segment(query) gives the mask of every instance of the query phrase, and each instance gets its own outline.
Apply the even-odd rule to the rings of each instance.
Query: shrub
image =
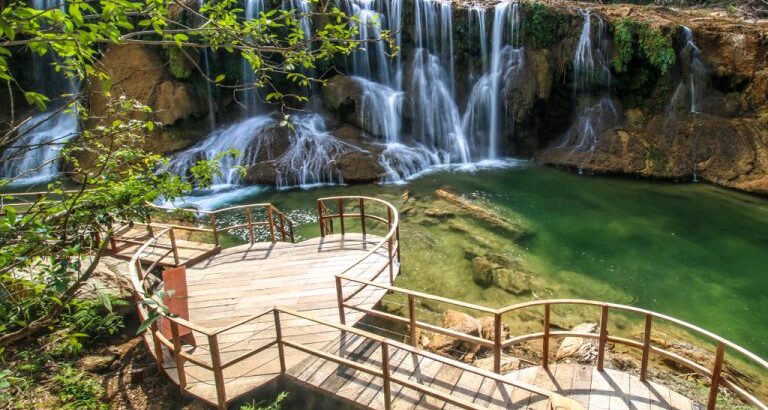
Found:
[[[664,74],[675,61],[676,56],[671,37],[663,33],[658,29],[651,27],[647,24],[630,18],[622,18],[613,25],[613,38],[617,53],[611,63],[616,73],[623,73],[627,71],[633,58],[639,58],[644,60],[661,74]]]
[[[62,409],[69,410],[89,410],[96,409],[101,410],[109,407],[99,399],[104,393],[103,387],[95,379],[73,367],[66,365],[62,368],[61,372],[53,377],[53,381],[58,389],[58,398],[62,405]]]
[[[531,39],[533,47],[537,49],[544,48],[548,48],[555,44],[557,40],[557,30],[559,25],[562,24],[563,17],[544,4],[535,2],[525,3],[524,9],[525,21],[524,32],[525,38]]]

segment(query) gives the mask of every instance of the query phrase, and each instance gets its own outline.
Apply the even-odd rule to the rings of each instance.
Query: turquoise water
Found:
[[[406,189],[419,201],[427,201],[436,188],[447,186],[512,219],[520,220],[534,235],[517,244],[500,232],[481,228],[470,221],[454,221],[450,227],[439,223],[425,223],[424,217],[403,215],[403,269],[398,285],[483,304],[499,306],[529,299],[533,296],[516,296],[494,287],[485,290],[472,282],[470,261],[463,256],[469,243],[479,244],[520,261],[549,289],[544,297],[579,297],[625,303],[668,314],[708,329],[742,345],[764,357],[768,357],[768,327],[766,311],[768,304],[768,200],[703,184],[674,184],[614,178],[581,176],[552,169],[530,165],[514,168],[467,172],[441,171],[426,175],[405,185],[391,186],[368,185],[280,191],[267,190],[240,197],[231,202],[270,201],[283,210],[304,209],[291,214],[293,218],[309,220],[315,211],[314,198],[332,195],[380,195],[402,206],[400,196]],[[317,235],[317,226],[308,222],[298,230],[304,237]]]

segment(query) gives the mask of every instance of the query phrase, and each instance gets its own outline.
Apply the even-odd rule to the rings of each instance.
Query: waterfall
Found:
[[[385,175],[381,182],[386,183],[401,183],[408,179],[417,175],[423,171],[436,165],[448,163],[448,158],[441,158],[438,153],[422,145],[418,144],[414,146],[410,146],[399,143],[389,143],[381,154],[380,162],[385,171]]]
[[[270,116],[263,115],[253,117],[230,126],[219,129],[213,132],[206,138],[192,147],[177,154],[172,158],[169,167],[169,171],[181,175],[187,175],[192,166],[201,160],[212,160],[220,153],[232,149],[239,151],[237,156],[228,155],[220,160],[219,176],[215,174],[212,182],[215,187],[226,187],[238,184],[241,180],[241,174],[238,167],[245,166],[256,163],[261,154],[267,158],[271,152],[270,139],[265,137],[264,132],[268,126],[275,125],[276,121]]]
[[[385,143],[395,143],[400,140],[401,130],[401,116],[404,93],[391,88],[360,77],[353,76],[352,79],[360,86],[363,91],[360,111],[362,127],[376,136],[383,138]]]
[[[471,33],[476,30],[478,34],[481,60],[481,70],[484,74],[488,69],[488,50],[486,20],[486,9],[479,7],[472,7],[469,11],[469,32]],[[475,45],[470,42],[467,47],[474,47]],[[471,40],[471,36],[468,36],[468,41]]]
[[[291,136],[289,149],[275,161],[278,174],[278,188],[284,188],[294,186],[305,188],[325,184],[343,183],[343,178],[334,166],[334,159],[338,153],[353,150],[363,151],[361,149],[337,139],[326,131],[326,125],[321,116],[314,114],[307,114],[297,118],[294,131]]]
[[[501,114],[505,104],[502,101],[502,92],[506,82],[515,81],[521,71],[523,54],[522,49],[514,48],[520,41],[520,25],[522,20],[518,3],[503,2],[494,6],[494,17],[492,31],[490,58],[490,65],[485,73],[473,86],[462,121],[462,128],[476,147],[486,150],[484,155],[474,155],[481,158],[495,159],[499,157],[500,136],[502,132],[502,122]],[[485,39],[484,18],[482,25],[481,39]],[[487,66],[485,56],[483,65]]]
[[[577,95],[589,91],[588,87],[591,86],[594,72],[594,59],[592,53],[591,28],[591,16],[589,11],[579,11],[583,19],[582,29],[580,35],[575,55],[573,60],[574,94]]]
[[[574,101],[577,107],[574,121],[562,138],[559,147],[568,148],[575,152],[593,152],[597,144],[600,133],[618,125],[622,117],[621,109],[609,95],[610,71],[608,67],[608,41],[607,28],[601,16],[594,16],[598,20],[597,41],[592,41],[592,16],[589,11],[579,10],[583,20],[581,33],[573,60],[573,85]]]
[[[252,65],[244,59],[242,59],[242,75],[245,88],[243,92],[243,99],[242,104],[245,106],[247,115],[252,115],[257,114],[260,110],[260,104],[259,99],[255,85],[255,74]],[[264,4],[263,0],[246,0],[245,7],[245,20],[251,20],[259,17],[264,10]]]
[[[33,90],[49,97],[51,101],[48,105],[49,110],[35,115],[19,128],[17,134],[18,138],[0,154],[0,179],[9,179],[14,178],[13,185],[21,186],[48,182],[58,175],[60,150],[70,139],[79,133],[79,122],[73,106],[65,108],[67,98],[74,98],[79,93],[79,82],[53,69],[58,60],[51,53],[41,56],[33,53],[31,67],[33,82]],[[32,4],[33,8],[40,10],[66,7],[62,0],[34,0]]]
[[[674,92],[667,110],[669,118],[673,118],[679,112],[684,111],[692,113],[700,112],[704,95],[708,84],[709,74],[707,68],[702,59],[700,50],[694,40],[694,35],[692,30],[686,26],[682,26],[683,37],[684,45],[679,54],[679,60],[682,66],[682,77]]]

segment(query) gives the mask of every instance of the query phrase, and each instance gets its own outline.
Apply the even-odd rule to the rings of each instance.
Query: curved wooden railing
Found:
[[[170,315],[162,309],[163,299],[156,293],[161,287],[161,282],[151,283],[152,271],[159,266],[161,260],[173,254],[176,226],[165,226],[155,232],[152,238],[145,242],[133,257],[129,266],[136,297],[139,319],[143,322],[157,316],[164,321],[168,321],[170,336],[163,334],[157,321],[153,321],[147,330],[148,339],[147,344],[155,357],[158,368],[165,371],[164,360],[174,360],[177,380],[181,389],[186,391],[188,379],[184,363],[189,362],[213,373],[217,392],[217,402],[213,403],[202,397],[198,397],[219,408],[225,408],[232,398],[228,398],[224,377],[224,369],[277,345],[282,374],[286,374],[285,356],[284,349],[291,348],[382,378],[384,385],[385,406],[388,410],[392,404],[391,383],[402,385],[465,409],[479,410],[485,407],[453,397],[449,394],[432,388],[423,380],[413,380],[404,378],[392,373],[389,367],[389,347],[391,346],[450,365],[459,367],[463,370],[493,379],[497,382],[519,388],[549,399],[558,395],[526,383],[510,380],[500,375],[480,369],[389,339],[346,325],[332,323],[303,314],[290,309],[275,307],[233,324],[216,329],[201,326],[177,316]],[[360,220],[361,234],[366,235],[369,221],[376,221],[385,224],[387,232],[368,252],[341,273],[345,274],[387,246],[388,263],[369,279],[374,280],[389,268],[390,280],[394,279],[394,267],[399,258],[399,220],[396,208],[387,202],[375,198],[361,197],[334,197],[318,199],[319,217],[322,237],[333,233],[333,220],[338,220],[342,235],[348,232],[344,219],[355,218]],[[377,367],[358,363],[350,360],[283,337],[281,333],[281,314],[296,317],[347,333],[354,334],[378,343],[382,353],[381,366]],[[220,337],[225,333],[271,315],[276,338],[226,360],[222,359]],[[185,351],[182,329],[186,329],[202,337],[208,344],[208,350],[199,348],[200,352]],[[386,218],[365,211],[372,201],[386,208]],[[272,206],[266,203],[228,208],[217,212],[199,211],[209,215],[237,209],[248,209],[255,206]],[[345,212],[345,205],[354,200],[359,206],[359,213]],[[335,201],[338,205],[337,214],[330,214],[326,205],[327,201]],[[146,267],[150,254],[157,258]],[[339,275],[336,283],[340,289]],[[163,348],[170,354],[165,356]]]
[[[220,246],[220,234],[237,229],[247,228],[251,245],[256,242],[255,228],[263,227],[269,230],[270,240],[274,243],[278,238],[282,241],[291,242],[295,241],[293,222],[271,203],[248,204],[229,207],[211,211],[201,210],[190,208],[179,208],[169,207],[148,203],[147,205],[155,210],[184,215],[191,215],[196,220],[208,219],[208,227],[198,227],[193,230],[213,235],[215,245]],[[242,223],[224,226],[220,226],[219,222],[223,219],[222,216],[226,214],[234,214],[240,211],[244,213],[245,219]],[[266,211],[266,219],[262,221],[254,221],[254,212],[258,208]],[[187,226],[163,223],[162,226],[170,226],[190,230]]]
[[[722,377],[726,348],[747,359],[755,367],[768,372],[768,362],[744,348],[713,333],[692,324],[666,315],[637,307],[590,300],[568,299],[538,300],[522,303],[496,309],[365,280],[339,274],[337,279],[358,283],[365,287],[375,287],[393,294],[404,295],[407,300],[407,317],[349,304],[341,288],[337,288],[340,318],[345,315],[345,309],[351,309],[406,325],[409,329],[410,343],[418,347],[417,330],[422,329],[492,349],[494,358],[494,371],[500,372],[502,350],[527,341],[542,340],[541,366],[547,368],[550,362],[550,339],[554,337],[578,337],[598,340],[597,369],[602,371],[604,367],[606,342],[619,344],[640,350],[642,354],[640,369],[640,378],[643,382],[647,378],[650,354],[654,354],[682,365],[709,379],[710,385],[707,408],[715,409],[719,386],[723,386],[750,404],[762,409],[768,409],[768,405],[745,388]],[[416,300],[428,300],[492,316],[494,320],[493,339],[485,339],[482,335],[474,336],[418,320],[416,313]],[[654,319],[666,321],[702,339],[709,339],[717,344],[715,357],[711,368],[658,346],[653,346],[651,338]],[[558,305],[600,307],[599,333],[584,333],[569,331],[552,331],[550,319],[551,307]],[[519,335],[502,340],[503,316],[519,310],[543,307],[542,332]],[[641,315],[644,319],[644,330],[642,340],[633,340],[608,334],[609,312],[613,310]]]
[[[395,264],[400,262],[399,214],[396,208],[388,202],[376,198],[360,196],[337,196],[317,199],[320,233],[321,238],[334,233],[334,220],[338,220],[339,229],[342,236],[348,232],[346,220],[352,219],[359,221],[361,234],[365,238],[369,231],[368,224],[372,221],[385,224],[387,229],[384,237],[363,256],[336,275],[335,282],[337,294],[341,293],[343,278],[360,264],[377,254],[386,244],[387,256],[387,263],[371,277],[367,279],[374,282],[387,269],[389,273],[389,284],[394,283],[395,275]],[[375,203],[382,206],[386,209],[386,218],[370,213],[370,203]],[[343,300],[339,299],[339,311],[343,311],[343,304],[358,295],[366,286],[360,286]],[[335,213],[331,213],[327,204],[333,202],[335,209]],[[350,212],[346,208],[349,203],[358,208]],[[345,315],[340,315],[340,322],[345,325],[346,321]],[[369,204],[367,213],[365,204]]]

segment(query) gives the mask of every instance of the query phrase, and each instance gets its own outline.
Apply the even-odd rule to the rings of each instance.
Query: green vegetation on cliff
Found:
[[[672,42],[671,33],[665,33],[658,29],[638,20],[630,18],[622,18],[615,22],[612,27],[613,38],[616,51],[615,56],[611,61],[611,65],[616,75],[617,81],[612,85],[628,106],[637,106],[643,104],[646,98],[652,94],[660,77],[667,73],[676,60],[676,54]]]
[[[675,61],[675,53],[671,37],[643,22],[630,18],[621,18],[613,26],[614,43],[618,54],[612,61],[612,66],[617,73],[627,72],[633,59],[643,59],[653,67],[661,74],[665,74],[669,68]]]
[[[530,41],[534,48],[538,49],[551,47],[559,40],[557,35],[559,26],[563,23],[564,19],[562,15],[543,3],[533,2],[526,2],[523,5],[525,19],[524,24],[524,37]]]

